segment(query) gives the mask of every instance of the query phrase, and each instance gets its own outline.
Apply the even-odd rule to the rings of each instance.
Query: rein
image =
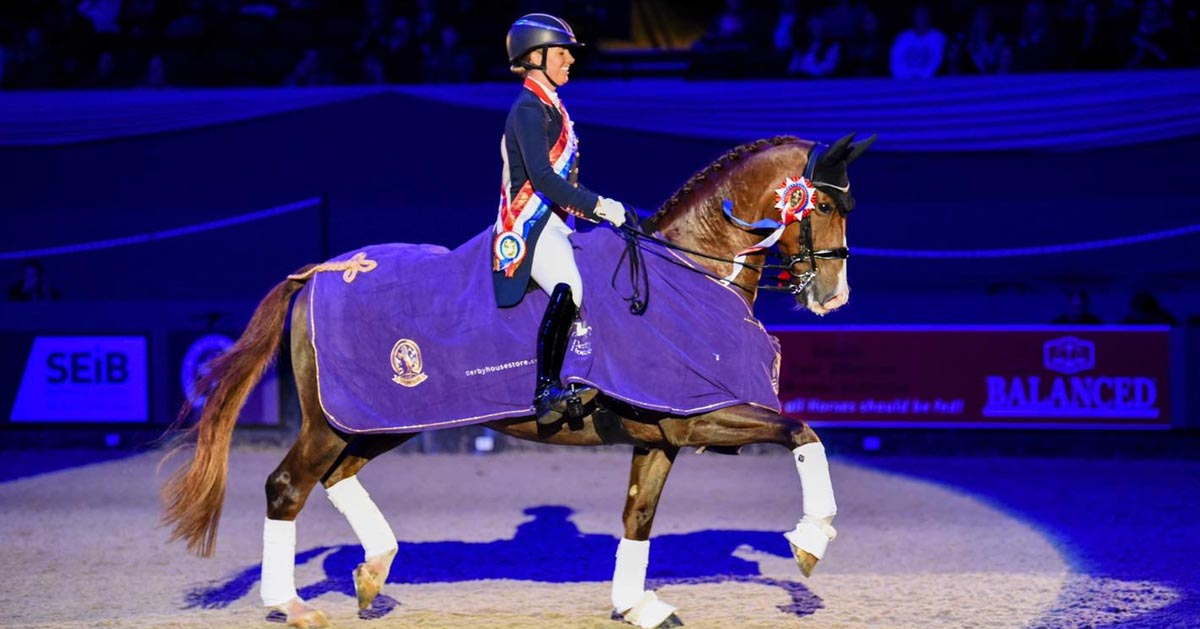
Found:
[[[795,265],[807,262],[810,268],[785,286],[762,284],[747,286],[737,282],[730,277],[720,277],[703,269],[682,265],[687,269],[718,281],[725,285],[732,285],[752,294],[757,291],[775,291],[798,295],[807,290],[817,274],[817,260],[846,260],[849,256],[849,247],[815,250],[813,244],[811,217],[806,215],[799,222],[801,226],[801,248],[798,253],[783,259],[781,264],[755,264],[715,255],[685,247],[643,232],[636,226],[637,212],[629,212],[626,223],[617,229],[625,241],[625,247],[611,280],[614,289],[618,272],[626,257],[630,259],[630,282],[633,294],[625,300],[630,303],[630,311],[637,316],[644,313],[649,303],[649,285],[648,272],[641,258],[640,240],[652,242],[672,250],[719,262],[741,267],[754,269],[762,273],[768,270],[779,270],[791,273]],[[783,229],[783,225],[773,221],[760,221],[754,224],[747,223],[732,215],[732,202],[727,199],[723,203],[727,218],[737,226],[746,231],[755,231]],[[809,154],[804,176],[811,181],[820,152],[824,149],[824,145],[815,144]],[[767,257],[783,257],[774,251],[775,243],[759,250]],[[844,191],[843,187],[823,182],[812,182],[818,186],[827,186]]]

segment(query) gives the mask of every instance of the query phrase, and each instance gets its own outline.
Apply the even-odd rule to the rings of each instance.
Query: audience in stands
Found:
[[[1163,308],[1155,296],[1147,291],[1139,291],[1132,296],[1128,312],[1120,321],[1124,324],[1154,324],[1177,325],[1179,321],[1170,312]]]
[[[840,42],[829,36],[824,18],[819,15],[813,15],[808,18],[808,34],[804,48],[795,51],[788,67],[788,75],[800,75],[812,78],[822,78],[834,76],[839,69],[840,63]]]
[[[1069,291],[1067,298],[1067,310],[1053,319],[1050,323],[1057,324],[1099,324],[1103,321],[1090,310],[1090,302],[1088,293],[1081,289]]]
[[[914,10],[912,27],[900,33],[893,43],[890,54],[890,68],[892,77],[902,79],[920,79],[933,77],[942,65],[946,48],[946,36],[933,26],[929,8],[922,4]]]
[[[874,12],[868,11],[863,13],[853,39],[847,46],[845,71],[849,76],[862,77],[885,76],[888,70],[888,55],[889,47],[884,37],[880,20]]]
[[[0,3],[0,86],[8,89],[376,84],[494,80],[508,78],[502,50],[503,28],[515,16],[547,5],[521,0],[148,0],[6,0]],[[919,77],[1055,71],[1186,67],[1197,65],[1197,24],[1200,0],[927,0],[914,11],[915,3],[878,0],[728,0],[712,6],[709,29],[692,45],[690,76],[698,78],[873,76]],[[630,40],[633,10],[625,3],[561,0],[550,4],[578,29],[591,54],[603,54],[603,39]],[[686,40],[687,23],[657,23],[650,30],[676,32],[675,44]],[[695,17],[696,5],[678,0],[676,14]],[[642,14],[648,20],[671,12],[658,10]],[[628,64],[611,64],[615,72],[627,72]]]
[[[10,287],[8,293],[8,300],[16,302],[29,302],[57,300],[60,296],[59,291],[51,287],[46,280],[44,267],[39,260],[29,259],[22,262],[20,269],[20,276]]]

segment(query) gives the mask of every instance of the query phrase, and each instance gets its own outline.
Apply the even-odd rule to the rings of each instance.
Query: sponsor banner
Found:
[[[147,370],[147,339],[142,336],[37,336],[28,351],[9,418],[12,422],[145,422],[149,421]]]
[[[922,326],[886,328],[864,327],[773,329],[781,341],[783,359],[779,397],[785,413],[820,425],[1034,427],[1170,427],[1170,332],[1167,327],[1065,326],[1011,327],[956,327]]]
[[[168,383],[169,419],[173,420],[186,399],[193,408],[185,421],[196,421],[206,399],[206,392],[197,390],[200,380],[210,371],[212,361],[234,346],[237,332],[229,330],[213,330],[205,332],[185,331],[172,331],[167,338],[167,360],[173,376]],[[280,423],[278,374],[274,367],[269,367],[256,387],[250,393],[238,417],[238,425],[274,426]],[[283,352],[287,352],[286,343]]]

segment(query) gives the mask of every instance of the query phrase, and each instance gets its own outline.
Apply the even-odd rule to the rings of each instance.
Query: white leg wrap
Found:
[[[793,452],[801,482],[803,497],[803,513],[805,519],[831,519],[837,511],[824,445],[818,441],[798,447]]]
[[[836,538],[836,530],[829,524],[820,520],[813,520],[806,517],[800,521],[792,531],[784,533],[785,538],[792,544],[819,559],[823,559],[828,544]]]
[[[623,619],[628,622],[644,629],[652,629],[660,625],[675,612],[676,608],[659,600],[654,592],[645,592],[635,606],[623,614]]]
[[[612,586],[612,602],[615,610],[622,614],[634,606],[642,599],[645,588],[645,576],[647,571],[650,542],[621,539],[618,546]]]
[[[328,489],[327,494],[334,506],[345,516],[361,544],[368,559],[396,550],[398,546],[395,535],[380,511],[355,476],[344,479]]]
[[[264,606],[271,607],[282,605],[298,597],[294,580],[296,529],[294,521],[288,521],[265,519],[263,537],[263,557],[261,573],[261,595]]]

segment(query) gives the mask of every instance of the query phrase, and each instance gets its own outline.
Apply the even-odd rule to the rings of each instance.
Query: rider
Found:
[[[537,350],[537,386],[534,400],[538,424],[555,424],[565,415],[576,417],[597,393],[590,387],[570,389],[563,386],[559,377],[572,325],[582,303],[582,282],[568,236],[573,232],[567,221],[572,216],[598,222],[604,219],[619,227],[626,221],[624,205],[596,194],[577,183],[578,142],[569,116],[556,91],[567,82],[574,59],[571,49],[583,46],[563,19],[535,12],[517,19],[508,30],[506,46],[512,72],[523,78],[523,86],[509,113],[500,147],[503,163],[501,195],[493,245],[493,279],[498,306],[512,307],[521,301],[531,279],[551,296],[539,330]]]

